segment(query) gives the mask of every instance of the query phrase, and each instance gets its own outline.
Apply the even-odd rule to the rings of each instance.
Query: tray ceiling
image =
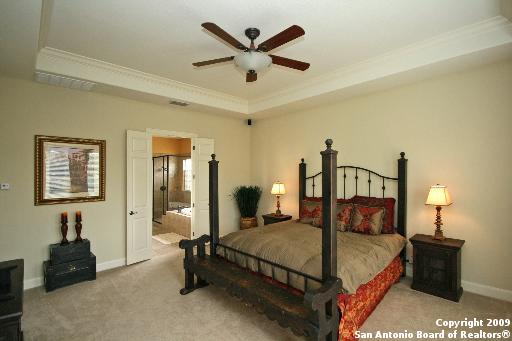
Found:
[[[182,85],[184,94],[179,99],[208,106],[208,98],[215,98],[213,106],[236,112],[247,113],[265,110],[285,102],[275,97],[289,98],[293,101],[307,98],[307,94],[293,97],[286,93],[291,89],[310,89],[313,85],[320,94],[321,82],[330,83],[334,77],[347,79],[347,70],[359,70],[372,61],[391,55],[399,59],[409,47],[431,41],[438,45],[447,37],[454,42],[453,32],[477,25],[481,34],[491,21],[504,27],[511,23],[501,16],[501,2],[497,0],[347,0],[300,1],[293,0],[263,1],[135,0],[51,0],[41,1],[22,1],[27,8],[32,3],[32,13],[43,8],[41,29],[38,36],[40,50],[35,67],[43,71],[59,73],[107,84],[110,77],[98,75],[107,68],[112,73],[125,70],[134,78],[154,77],[161,82],[162,91],[151,91],[149,86],[131,86],[128,81],[119,79],[115,86],[125,82],[128,89],[171,98],[172,90],[167,94],[164,86],[178,88]],[[273,51],[274,54],[305,61],[311,63],[310,69],[302,72],[274,65],[259,75],[257,83],[246,83],[244,73],[229,63],[197,69],[192,66],[191,62],[236,55],[237,51],[205,31],[199,26],[206,21],[214,22],[242,42],[248,42],[243,32],[248,26],[261,29],[260,42],[294,24],[302,25],[307,35]],[[504,45],[510,32],[489,45]],[[205,95],[203,99],[194,100],[193,92]],[[326,87],[324,92],[334,91],[332,87]],[[79,67],[85,65],[89,67],[78,72]],[[475,44],[468,51],[478,50]],[[32,17],[30,27],[36,26]],[[421,47],[429,49],[428,43]],[[465,53],[462,48],[457,53]]]
[[[291,0],[269,1],[250,1],[228,0],[219,1],[161,0],[140,1],[136,0],[55,0],[46,46],[51,47],[186,83],[215,90],[246,99],[258,98],[329,72],[382,54],[393,50],[499,14],[499,2],[486,0],[431,0],[427,1],[395,0],[390,1],[374,0],[345,0],[301,1]],[[192,62],[234,55],[238,52],[202,30],[201,23],[209,21],[216,23],[242,42],[247,42],[244,32],[247,27],[258,27],[261,31],[260,42],[294,24],[302,26],[307,33],[304,37],[276,50],[275,54],[309,62],[312,66],[305,73],[273,66],[253,84],[245,84],[244,73],[235,68],[231,63],[199,69],[192,67]]]

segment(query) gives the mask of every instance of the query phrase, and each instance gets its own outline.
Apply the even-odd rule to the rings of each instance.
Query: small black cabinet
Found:
[[[81,242],[71,242],[65,245],[55,244],[50,245],[50,260],[44,262],[43,267],[45,288],[47,292],[62,287],[83,281],[96,279],[96,257],[90,250],[90,244],[89,240],[85,239]]]
[[[267,225],[284,221],[291,220],[292,216],[290,215],[277,215],[273,213],[271,214],[266,214],[262,215],[264,221],[264,225]]]
[[[410,239],[413,246],[413,281],[411,288],[427,293],[458,302],[462,294],[463,290],[461,283],[461,249],[465,241],[456,239],[447,238],[443,241],[435,240],[429,235],[417,234]]]

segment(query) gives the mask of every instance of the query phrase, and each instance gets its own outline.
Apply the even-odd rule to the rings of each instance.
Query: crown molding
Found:
[[[90,58],[50,47],[44,47],[39,51],[36,61],[36,70],[79,78],[116,87],[126,88],[132,90],[187,102],[194,103],[229,111],[246,114],[248,113],[248,104],[247,100],[212,90],[184,83],[114,64]]]
[[[267,96],[260,97],[249,102],[249,113],[252,114],[278,107],[298,101],[328,93],[338,92],[342,93],[352,87],[389,76],[394,75],[476,52],[512,43],[512,23],[503,16],[498,16],[445,33],[424,41],[412,44],[377,57],[336,70],[328,75],[320,76],[305,82]]]
[[[360,86],[359,91],[363,92],[365,86],[376,80],[417,70],[430,65],[436,65],[481,51],[488,51],[494,48],[505,46],[512,46],[512,22],[501,15],[445,33],[437,36],[346,67],[335,70],[327,75],[320,76],[266,96],[250,100],[207,89],[117,65],[48,47],[42,48],[37,55],[36,70],[78,78],[134,91],[197,104],[203,106],[246,115],[262,112],[272,112],[272,109],[283,108],[292,103],[326,94],[347,95],[353,96],[355,86]]]

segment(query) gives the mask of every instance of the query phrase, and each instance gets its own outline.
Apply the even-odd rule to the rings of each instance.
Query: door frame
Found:
[[[192,139],[198,137],[198,135],[194,133],[176,131],[172,131],[160,129],[146,128],[146,132],[150,139],[151,143],[151,147],[149,153],[150,153],[148,161],[148,167],[153,168],[151,162],[152,162],[153,152],[152,138],[155,137],[181,138],[187,138],[191,139],[191,148],[190,153],[192,157],[192,152],[193,146]],[[195,227],[191,218],[191,239],[194,234],[192,233],[195,232]],[[153,208],[153,195],[150,198],[151,207]],[[152,171],[148,176],[153,177]],[[192,192],[194,189],[192,187]]]

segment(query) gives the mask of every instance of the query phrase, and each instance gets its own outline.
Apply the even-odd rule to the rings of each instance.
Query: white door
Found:
[[[192,238],[196,238],[209,233],[209,166],[208,161],[212,160],[210,155],[214,153],[214,140],[203,138],[192,138],[192,144],[193,148],[192,153],[193,182],[191,200],[192,198]]]
[[[152,212],[151,207],[152,193],[151,178],[152,180],[151,165],[151,138],[146,132],[132,131],[127,131],[127,208],[126,212],[127,222],[127,264],[131,264],[149,259],[151,258],[152,250],[151,236],[152,234]]]

